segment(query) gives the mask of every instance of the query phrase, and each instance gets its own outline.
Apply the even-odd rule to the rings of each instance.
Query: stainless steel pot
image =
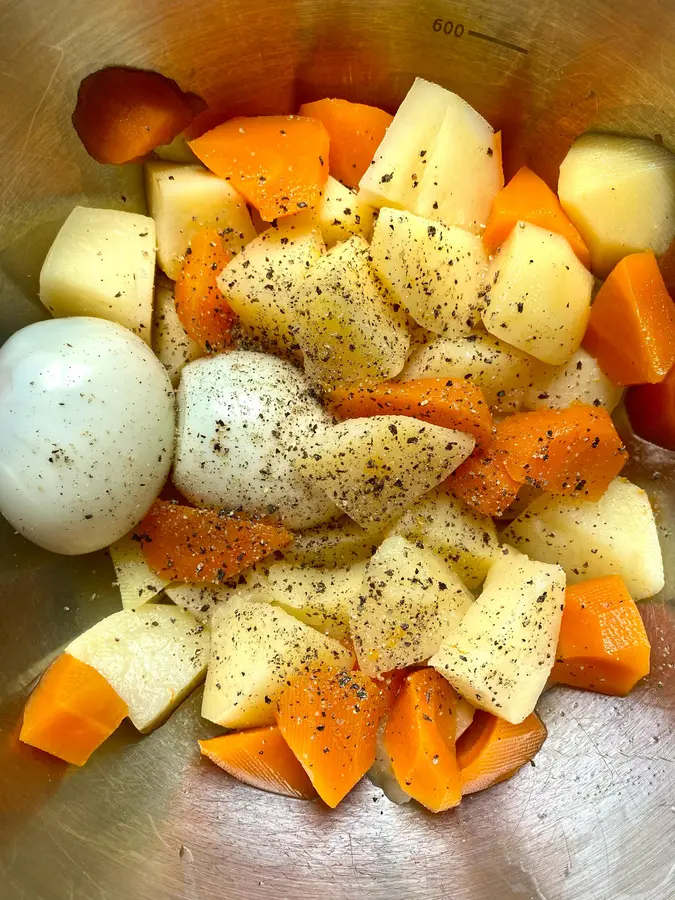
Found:
[[[198,718],[199,696],[192,697],[161,730],[142,740],[126,726],[79,772],[17,743],[21,707],[32,681],[67,640],[117,606],[112,567],[104,553],[76,559],[54,556],[23,541],[0,522],[0,690],[0,898],[15,900],[206,900],[221,898],[354,900],[364,897],[388,900],[671,900],[675,895],[675,739],[673,725],[675,681],[669,655],[675,636],[667,595],[643,607],[653,643],[654,671],[648,682],[625,701],[555,688],[540,705],[551,736],[535,763],[511,782],[467,801],[459,810],[436,818],[411,808],[393,806],[365,782],[336,812],[259,793],[234,782],[197,758],[194,736],[209,730]],[[332,95],[395,107],[417,74],[458,91],[503,131],[507,172],[526,160],[554,185],[559,163],[573,136],[592,126],[657,137],[675,149],[675,6],[662,0],[523,0],[519,2],[422,0],[286,0],[196,4],[173,0],[0,0],[0,341],[15,329],[45,315],[36,298],[38,272],[50,239],[76,202],[135,210],[143,203],[137,167],[100,167],[88,158],[71,129],[70,116],[78,83],[85,74],[106,64],[121,63],[158,69],[210,101],[225,100],[233,112],[294,111],[301,101]],[[656,495],[667,547],[675,479],[672,456],[635,444],[631,473]]]

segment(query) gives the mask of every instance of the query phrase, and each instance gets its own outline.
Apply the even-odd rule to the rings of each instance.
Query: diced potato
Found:
[[[579,261],[566,239],[529,223],[519,222],[491,261],[488,278],[491,287],[488,306],[482,313],[483,323],[489,332],[546,363],[557,365],[567,362],[580,345],[589,319],[593,277]]]
[[[657,255],[664,254],[675,235],[675,156],[662,145],[646,139],[603,134],[586,134],[576,140],[560,166],[558,189],[561,204],[589,247],[594,272],[604,278],[625,255],[649,249]]]
[[[66,652],[96,669],[127,704],[131,721],[142,732],[150,731],[162,723],[172,711],[204,678],[209,654],[209,631],[191,616],[172,605],[148,604],[134,611],[126,610],[114,614],[99,622],[65,648]]]
[[[109,547],[110,554],[115,570],[123,608],[133,610],[143,605],[161,592],[167,582],[150,569],[141,548],[141,543],[133,538],[133,534],[129,533]]]
[[[204,355],[201,347],[189,337],[179,318],[175,308],[173,283],[160,273],[156,276],[154,306],[152,324],[152,350],[167,370],[173,386],[176,387],[180,378],[180,373],[186,364]]]
[[[190,148],[184,133],[180,133],[168,144],[156,148],[154,154],[160,159],[166,162],[194,164],[199,164],[199,160]]]
[[[409,346],[409,338],[403,314],[385,299],[370,267],[368,244],[358,235],[336,246],[317,261],[307,274],[300,289],[298,302],[299,310],[297,340],[305,355],[305,370],[312,379],[328,386],[363,380],[382,380],[396,375],[403,369]]]
[[[460,500],[440,488],[428,493],[420,502],[410,509],[390,528],[388,535],[399,535],[416,544],[434,551],[453,569],[468,588],[473,590],[482,584],[499,548],[496,530],[492,519],[479,516],[467,508]]]
[[[219,178],[198,165],[184,165],[160,161],[146,163],[146,189],[149,211],[156,223],[158,263],[169,278],[176,280],[180,273],[185,253],[194,234],[205,227],[214,227],[222,232],[225,247],[237,254],[256,236],[245,201],[226,180]]]
[[[114,210],[76,207],[66,219],[48,253],[40,274],[40,300],[55,317],[76,316],[90,316],[117,322],[150,343],[155,265],[155,222],[146,216]]]
[[[372,235],[375,209],[363,202],[359,195],[342,184],[330,175],[323,189],[323,197],[317,209],[298,214],[312,220],[320,229],[327,249],[355,235],[359,235],[369,241]]]
[[[404,212],[383,207],[378,217],[371,245],[371,262],[378,276],[394,298],[416,322],[433,332],[446,335],[468,334],[480,320],[480,313],[485,304],[484,282],[487,271],[487,260],[481,238],[458,227],[446,227],[437,222]]]
[[[196,584],[169,582],[164,593],[180,608],[194,616],[198,622],[208,624],[214,610],[218,605],[227,603],[235,596],[242,597],[248,600],[264,602],[271,602],[267,581],[267,567],[260,563],[231,581],[222,585],[208,584]]]
[[[328,569],[292,566],[282,563],[271,566],[268,573],[269,592],[274,601],[286,611],[308,625],[337,640],[344,641],[349,637],[349,617],[351,601],[360,596],[367,562],[363,561],[345,567]]]
[[[212,647],[202,706],[202,716],[226,728],[246,728],[273,724],[275,720],[276,701],[289,680],[305,672],[324,666],[350,670],[353,664],[353,655],[342,645],[301,622],[279,607],[235,597],[228,603],[215,609],[212,618]]]
[[[494,150],[494,132],[488,123],[468,104],[457,95],[418,77],[406,96],[377,151],[372,164],[360,182],[360,191],[365,202],[377,207],[386,206],[401,209],[451,225],[458,225],[476,233],[485,225],[489,216],[493,199],[503,183],[501,166]]]
[[[530,387],[540,364],[531,357],[488,333],[478,332],[464,337],[440,338],[414,351],[407,362],[400,380],[407,381],[422,378],[446,378],[465,379],[481,388],[491,409],[506,413],[517,411],[521,406],[525,391]]]
[[[566,364],[556,367],[542,367],[535,376],[525,394],[524,406],[530,410],[545,408],[563,409],[575,403],[586,404],[604,408],[611,413],[621,400],[623,388],[612,383],[603,372],[596,359],[581,347]]]
[[[369,532],[347,517],[342,515],[338,520],[296,533],[292,544],[281,552],[287,564],[324,568],[344,567],[371,558],[383,535]]]
[[[634,600],[646,599],[658,593],[664,585],[663,561],[654,517],[648,496],[644,491],[625,479],[616,477],[598,503],[544,494],[534,501],[504,532],[503,540],[534,557],[548,563],[556,563],[563,566],[570,584],[615,573],[621,576]]]
[[[454,630],[473,601],[473,597],[457,575],[433,551],[421,548],[398,536],[385,539],[367,565],[362,593],[351,598],[351,632],[360,669],[368,675],[375,675],[421,663],[439,650],[442,642]]]
[[[324,491],[327,496],[362,527],[372,532],[380,530],[396,516],[437,485],[469,456],[475,444],[472,436],[403,416],[375,416],[348,420],[322,431],[314,446],[308,448],[305,456],[297,465],[307,479]]]
[[[482,593],[430,662],[470,704],[515,724],[522,722],[533,710],[545,686],[553,665],[564,604],[565,574],[560,567],[535,561],[509,547],[503,547],[488,574]]]
[[[248,245],[225,269],[217,281],[225,298],[237,315],[247,334],[267,349],[277,352],[297,355],[299,348],[296,334],[298,325],[297,292],[304,275],[321,256],[324,246],[320,230],[310,221],[294,221],[295,217],[290,217],[267,229]]]

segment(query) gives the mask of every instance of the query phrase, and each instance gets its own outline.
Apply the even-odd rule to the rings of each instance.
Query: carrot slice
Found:
[[[392,769],[400,787],[417,801],[433,812],[442,812],[461,803],[461,778],[455,750],[458,698],[453,688],[439,673],[429,667],[415,671],[408,676],[388,716],[383,736],[384,746],[391,760]]]
[[[547,729],[535,713],[530,714],[522,723],[514,725],[482,710],[477,710],[472,723],[457,742],[457,759],[461,775],[462,795],[469,794],[486,789],[513,776],[520,768],[532,759],[542,746],[547,736]]]
[[[304,770],[284,740],[278,727],[268,726],[224,735],[199,742],[201,753],[238,780],[257,788],[299,799],[311,799],[316,796],[316,792]]]
[[[618,263],[600,289],[591,308],[591,314],[583,345],[596,359],[607,376],[617,384],[624,385],[661,382],[675,363],[675,307],[667,292],[653,253],[647,251],[626,256]]]
[[[116,729],[128,713],[127,705],[97,670],[64,652],[45,672],[27,702],[19,740],[81,767],[90,756]]]
[[[330,174],[350,188],[357,188],[362,177],[368,169],[377,149],[394,117],[377,107],[341,100],[343,99],[325,99],[304,104],[299,108],[299,115],[322,121],[330,137]]]
[[[197,509],[157,499],[132,536],[140,543],[146,560],[151,569],[166,580],[192,582],[223,582],[237,575],[271,553],[288,545],[293,535],[281,526],[262,520],[252,519],[207,509]]]
[[[627,453],[606,409],[578,404],[562,410],[546,409],[512,415],[503,420],[500,427],[500,435],[505,453],[505,465],[510,477],[522,483],[527,482],[550,493],[568,495],[595,501],[602,496],[610,483],[623,467],[627,458]]]
[[[506,466],[506,457],[505,442],[503,438],[504,422],[496,424],[494,436],[487,446],[479,448],[452,473],[444,484],[447,489],[481,515],[488,516],[500,516],[512,505],[522,484],[511,476]]]
[[[491,413],[482,391],[476,386],[463,381],[455,381],[438,378],[429,378],[402,382],[386,382],[375,386],[338,389],[331,394],[330,401],[338,416],[344,419],[388,414],[414,417],[440,426],[473,434],[479,444],[487,443],[491,438],[493,429]]]
[[[176,311],[189,337],[208,352],[220,352],[232,343],[232,327],[236,317],[223,296],[217,284],[218,277],[232,257],[231,253],[224,248],[221,236],[215,228],[206,228],[196,233],[191,240],[175,289],[175,303]]]
[[[508,237],[518,221],[525,221],[561,235],[566,238],[575,253],[584,266],[590,269],[590,253],[580,234],[564,211],[557,197],[544,181],[527,167],[523,166],[503,189],[495,197],[491,213],[483,236],[484,244],[488,253],[494,253]]]
[[[556,659],[550,678],[556,682],[614,696],[625,696],[650,670],[650,645],[641,616],[621,577],[617,574],[589,580],[567,588]]]
[[[303,767],[322,800],[333,809],[374,763],[378,725],[389,703],[389,690],[359,671],[341,672],[326,669],[296,678],[278,700],[277,723],[285,740]]]
[[[80,84],[76,106],[72,118],[73,125],[88,153],[100,163],[121,164],[137,160],[147,155],[157,147],[171,142],[193,119],[196,95],[185,95],[175,81],[155,72],[122,67],[110,67],[90,74]]]
[[[329,145],[328,133],[322,123],[312,119],[290,116],[262,116],[249,118],[236,118],[222,124],[188,144],[196,155],[214,174],[228,180],[259,212],[264,221],[269,221],[317,206],[322,196],[322,189],[328,177]]]
[[[663,381],[657,384],[636,385],[628,388],[624,398],[625,406],[633,431],[643,439],[670,450],[675,450],[675,367],[673,367]]]

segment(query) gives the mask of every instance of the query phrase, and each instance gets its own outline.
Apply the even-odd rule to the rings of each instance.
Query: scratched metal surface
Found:
[[[544,696],[540,708],[551,735],[536,763],[507,784],[467,800],[460,810],[435,818],[413,808],[396,808],[365,783],[335,812],[258,793],[227,779],[196,757],[194,736],[209,731],[198,718],[199,695],[193,696],[164,727],[143,740],[125,727],[79,772],[17,744],[16,731],[22,702],[33,678],[68,639],[117,606],[110,562],[102,553],[72,561],[37,550],[0,526],[0,900],[286,900],[417,900],[671,900],[675,895],[673,835],[675,828],[675,683],[670,654],[675,637],[669,589],[643,609],[654,647],[654,672],[646,684],[624,701],[557,689]],[[170,0],[0,0],[0,339],[43,314],[35,299],[38,270],[49,242],[68,211],[78,202],[134,209],[141,203],[139,171],[98,167],[88,159],[71,132],[69,115],[80,77],[107,63],[156,67],[213,101],[225,98],[233,112],[293,110],[301,100],[334,94],[395,107],[416,73],[438,81],[462,94],[504,131],[507,170],[527,160],[554,184],[557,166],[574,134],[596,125],[661,137],[675,149],[675,6],[650,0],[524,0],[513,2],[422,0],[293,0],[277,5],[260,1],[197,4]],[[635,445],[631,474],[643,482],[658,504],[672,587],[674,467],[673,456]]]

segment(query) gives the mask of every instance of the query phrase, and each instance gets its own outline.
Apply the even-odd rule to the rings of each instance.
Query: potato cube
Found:
[[[595,358],[581,347],[566,363],[557,367],[541,366],[525,393],[524,406],[529,410],[544,408],[564,409],[575,403],[604,407],[611,413],[621,400],[623,388],[614,384],[604,373]]]

